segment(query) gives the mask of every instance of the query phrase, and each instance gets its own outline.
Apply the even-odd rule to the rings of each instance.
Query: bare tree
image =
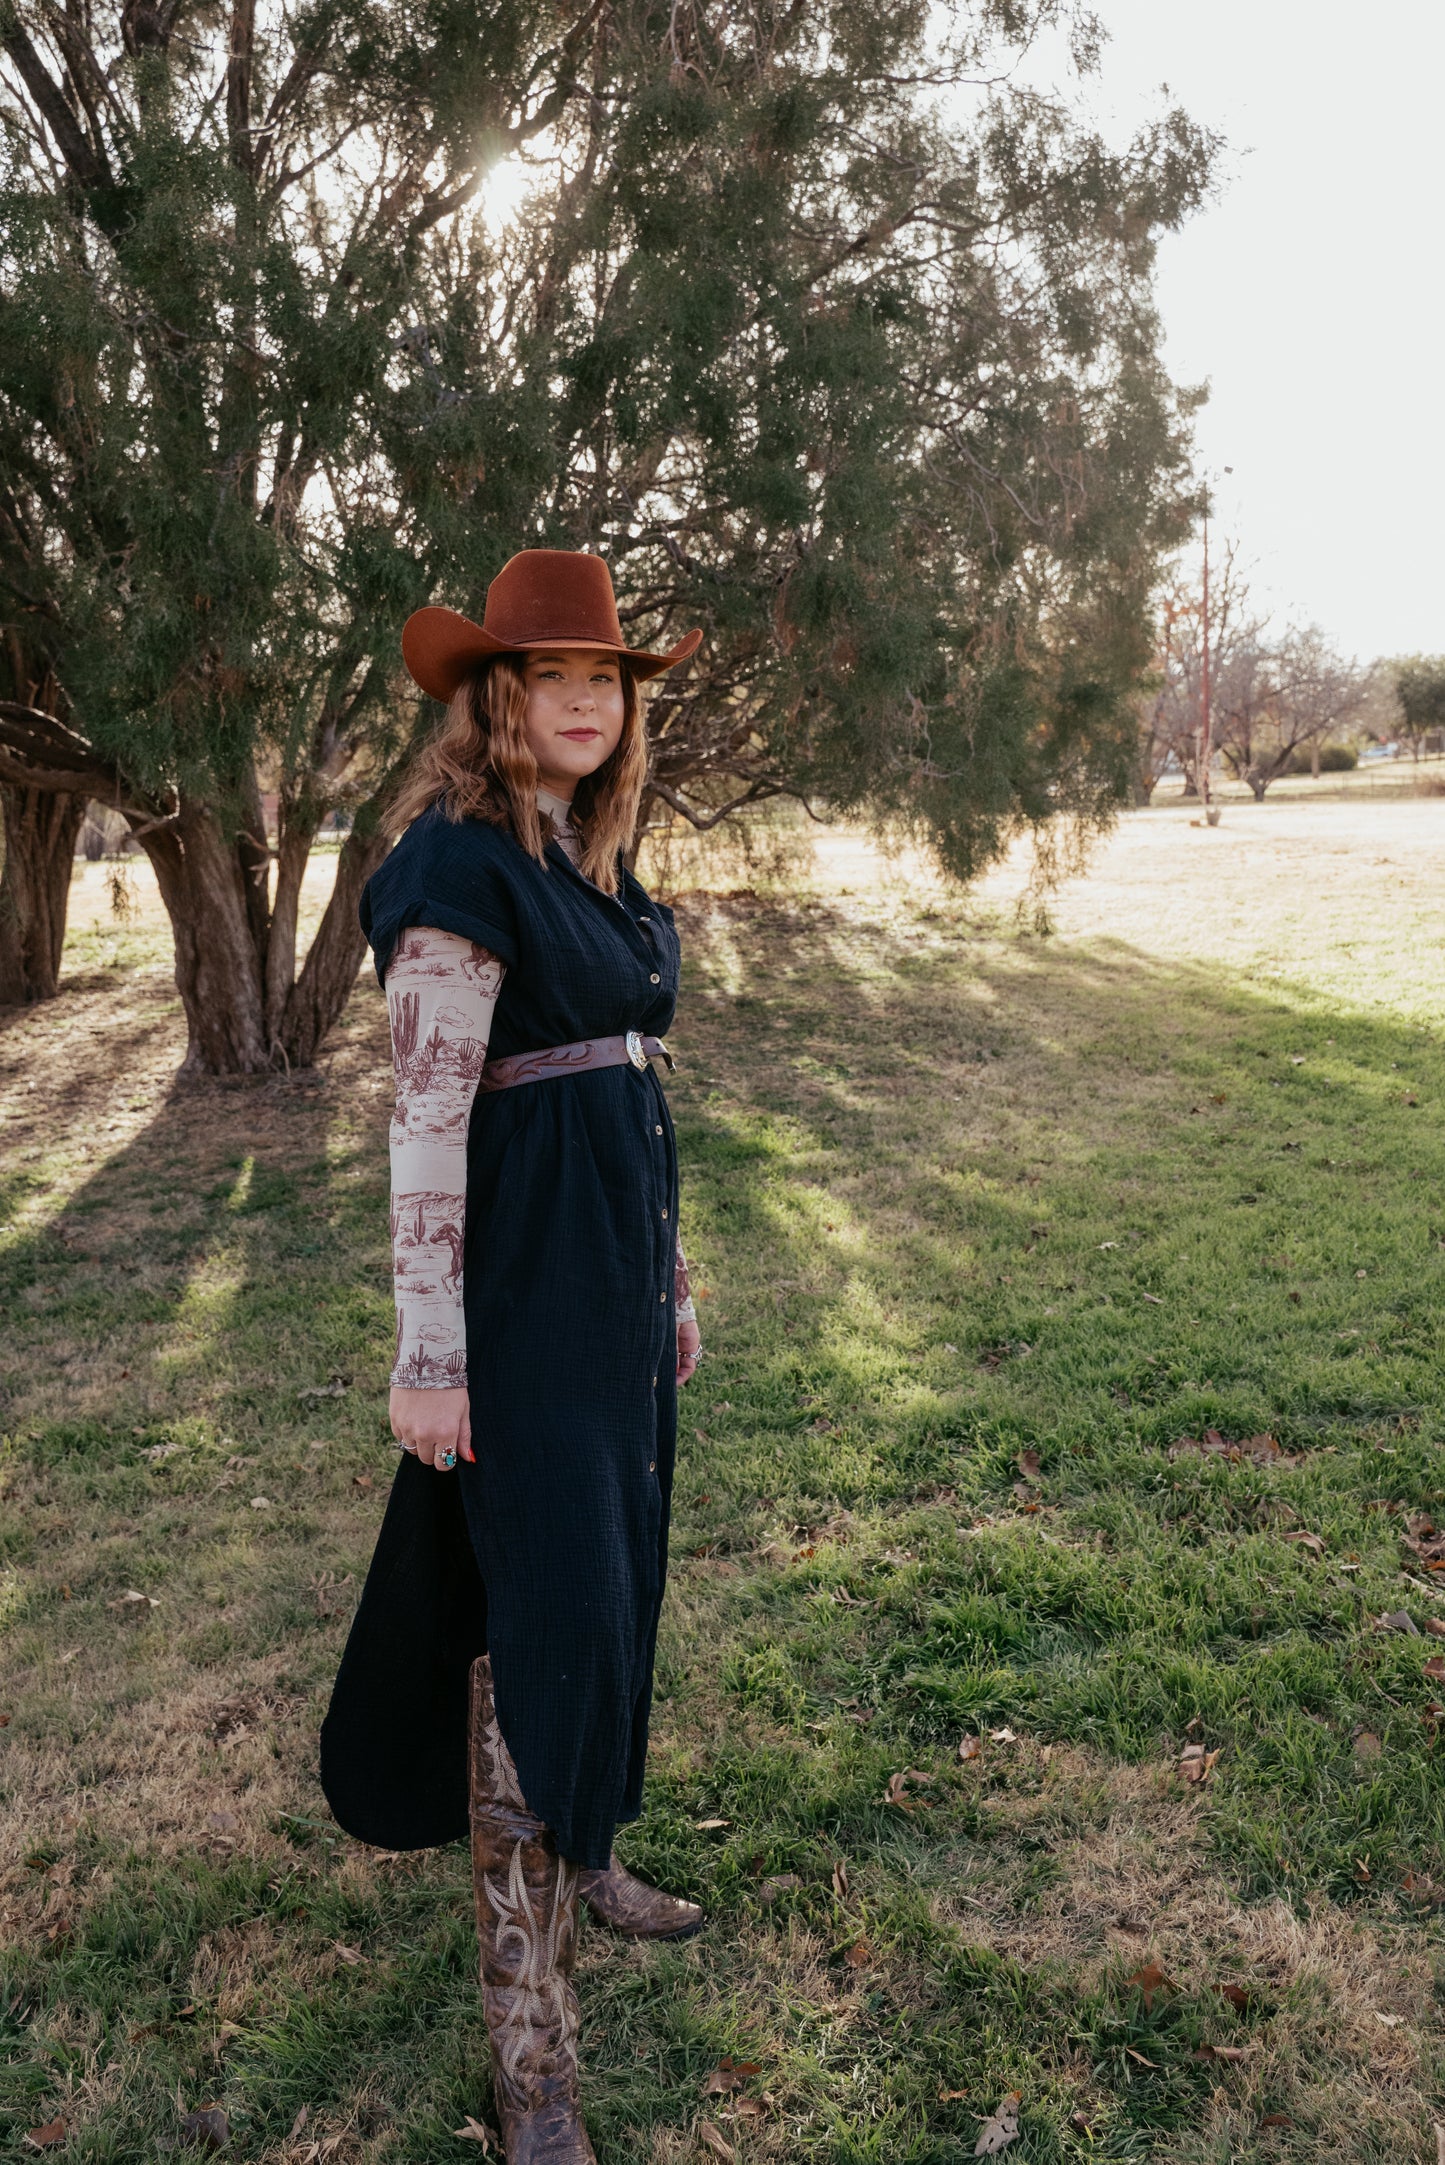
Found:
[[[1195,577],[1180,569],[1166,588],[1158,608],[1155,674],[1156,688],[1150,701],[1142,708],[1136,801],[1147,803],[1164,772],[1174,763],[1183,772],[1187,797],[1199,794],[1198,762],[1203,714],[1203,596]],[[1213,742],[1218,747],[1222,688],[1232,683],[1242,689],[1239,656],[1258,645],[1264,628],[1252,611],[1250,592],[1239,558],[1238,543],[1225,542],[1220,564],[1211,585],[1210,656],[1214,718]]]
[[[1257,801],[1263,802],[1268,785],[1296,764],[1301,751],[1318,748],[1358,718],[1363,692],[1363,672],[1337,652],[1318,627],[1288,628],[1277,640],[1241,643],[1233,655],[1216,709],[1216,730],[1224,759],[1236,776],[1247,781]]]

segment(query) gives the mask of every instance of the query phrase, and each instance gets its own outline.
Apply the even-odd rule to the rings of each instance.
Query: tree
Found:
[[[1273,644],[1256,637],[1239,642],[1219,691],[1216,726],[1222,753],[1234,773],[1247,781],[1257,801],[1263,802],[1269,784],[1292,768],[1302,750],[1320,747],[1328,737],[1343,730],[1358,716],[1363,682],[1361,671],[1340,656],[1317,627],[1287,629]]]
[[[0,871],[0,1004],[21,1004],[54,996],[58,984],[73,858],[85,811],[84,794],[51,788],[34,779],[7,781],[0,765],[0,841],[4,850]],[[57,706],[62,702],[58,685],[34,678],[33,660],[19,631],[11,631],[0,644],[0,690],[15,694],[9,701],[0,700],[0,713],[27,714],[35,701]]]
[[[1047,99],[975,83],[997,38],[1018,42],[1064,12],[1059,0],[975,0],[942,36],[931,11],[855,0],[752,0],[712,17],[694,0],[509,0],[481,13],[450,0],[316,0],[288,15],[267,0],[127,0],[114,35],[58,0],[8,0],[0,91],[7,187],[0,240],[0,581],[45,654],[65,706],[0,716],[0,780],[95,793],[118,805],[153,862],[173,922],[192,1067],[247,1070],[311,1057],[355,976],[357,890],[388,845],[388,799],[426,713],[397,679],[396,634],[408,609],[433,597],[469,606],[519,542],[598,548],[611,560],[627,625],[651,640],[703,620],[708,661],[654,698],[652,802],[703,826],[782,790],[913,823],[960,874],[985,864],[1020,823],[1105,822],[1126,786],[1156,564],[1184,527],[1189,407],[1163,373],[1149,291],[1156,237],[1200,200],[1214,145],[1176,112],[1116,156]],[[354,813],[332,902],[298,975],[296,897],[319,820],[338,805]],[[528,187],[519,215],[500,230],[475,208],[480,183],[510,159]],[[263,782],[281,805],[274,849],[260,819]]]
[[[1401,732],[1410,743],[1413,757],[1418,761],[1427,739],[1433,735],[1445,741],[1445,657],[1415,656],[1395,666],[1393,686],[1400,718]]]
[[[1139,704],[1135,758],[1136,801],[1147,802],[1162,773],[1172,762],[1184,773],[1186,795],[1199,795],[1198,771],[1203,720],[1204,605],[1202,584],[1182,565],[1176,564],[1160,595],[1155,616],[1155,643],[1151,694]],[[1243,658],[1258,651],[1264,624],[1255,614],[1236,541],[1225,540],[1211,585],[1209,644],[1213,749],[1219,749],[1222,692],[1238,701],[1244,692],[1247,673]]]

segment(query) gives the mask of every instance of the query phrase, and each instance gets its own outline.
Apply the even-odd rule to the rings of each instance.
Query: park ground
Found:
[[[709,1905],[707,1933],[680,1948],[628,1949],[589,1928],[581,1960],[586,2090],[601,2165],[819,2159],[830,2165],[953,2165],[1017,2092],[1016,2161],[1150,2158],[1182,2165],[1424,2165],[1444,2155],[1445,1571],[1442,1391],[1445,802],[1303,788],[1205,829],[1178,804],[1131,816],[1038,915],[1019,860],[964,895],[851,833],[789,826],[751,866],[673,867],[687,962],[672,1090],[706,1357],[687,1393],[647,1812],[619,1846],[639,1869]],[[317,1070],[241,1085],[172,1086],[183,1035],[153,899],[98,865],[80,874],[62,997],[0,1021],[3,1519],[0,1530],[0,1888],[5,2046],[0,2149],[50,2130],[67,2160],[154,2160],[201,2106],[226,2113],[229,2156],[276,2165],[466,2165],[491,2119],[463,1851],[378,1855],[334,1827],[315,1782],[316,1731],[388,1485],[385,1014],[366,975]]]

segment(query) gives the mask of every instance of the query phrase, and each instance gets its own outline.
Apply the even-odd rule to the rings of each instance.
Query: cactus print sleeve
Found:
[[[491,952],[465,937],[420,925],[402,932],[387,967],[385,985],[392,1041],[396,1104],[390,1129],[391,1229],[397,1333],[391,1384],[408,1388],[460,1388],[468,1382],[462,1295],[467,1133],[505,967]]]

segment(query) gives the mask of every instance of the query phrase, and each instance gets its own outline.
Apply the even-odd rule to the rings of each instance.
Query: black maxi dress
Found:
[[[456,1840],[467,1832],[466,1739],[468,1672],[477,1653],[491,1652],[499,1720],[529,1806],[552,1828],[562,1853],[585,1868],[606,1867],[615,1826],[640,1813],[656,1633],[663,1590],[676,1430],[674,1264],[679,1179],[673,1125],[657,1074],[625,1064],[477,1093],[469,1126],[463,1286],[474,1463],[444,1476],[403,1455],[321,1734],[321,1781],[338,1822],[357,1838],[395,1850]],[[551,840],[540,865],[504,829],[431,810],[415,822],[365,888],[360,912],[381,982],[402,930],[424,924],[478,941],[507,965],[487,1053],[495,1058],[626,1032],[664,1032],[675,1013],[680,953],[672,916],[624,869],[619,897],[604,895]]]

